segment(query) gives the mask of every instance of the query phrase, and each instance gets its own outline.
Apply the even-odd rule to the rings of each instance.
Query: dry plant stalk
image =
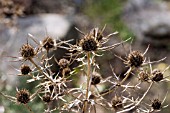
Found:
[[[103,78],[100,74],[100,68],[95,59],[97,57],[104,57],[97,53],[105,51],[110,50],[126,42],[130,39],[112,45],[106,46],[105,45],[110,39],[111,36],[117,34],[117,32],[112,33],[104,36],[105,25],[103,29],[95,28],[89,32],[85,33],[76,28],[82,35],[82,37],[78,43],[74,45],[70,44],[71,40],[65,41],[59,41],[55,40],[51,37],[46,37],[41,41],[37,41],[30,33],[29,35],[32,40],[36,43],[37,47],[33,47],[28,42],[22,45],[20,51],[20,57],[11,57],[18,61],[22,62],[20,69],[19,77],[29,76],[31,78],[26,81],[31,84],[33,82],[38,81],[39,84],[34,88],[38,90],[33,94],[31,95],[27,89],[18,90],[15,97],[7,95],[1,92],[1,95],[12,101],[16,103],[23,104],[31,113],[35,112],[26,104],[33,101],[35,97],[39,97],[46,106],[45,113],[51,113],[57,110],[61,113],[64,112],[86,113],[97,112],[96,106],[100,106],[113,112],[118,113],[123,113],[128,111],[132,111],[136,113],[149,113],[153,112],[160,111],[164,108],[163,103],[166,97],[162,100],[157,99],[153,99],[153,101],[147,105],[143,102],[153,85],[160,82],[169,81],[168,76],[164,78],[164,72],[170,67],[168,67],[162,72],[157,69],[152,70],[152,63],[158,63],[164,60],[155,61],[151,62],[149,59],[145,58],[145,54],[149,48],[149,46],[144,53],[137,51],[130,51],[130,52],[126,59],[120,56],[116,56],[126,64],[129,69],[127,71],[124,75],[125,77],[121,80],[113,71],[113,75],[107,78]],[[63,57],[62,59],[58,59],[53,56],[48,59],[47,54],[58,48],[62,48],[67,49],[69,53],[67,57]],[[77,76],[77,77],[81,76],[76,71],[83,73],[86,78],[83,84],[79,84],[79,87],[69,87],[68,83],[74,83],[71,77]],[[131,89],[136,89],[140,90],[143,83],[148,83],[148,87],[146,91],[140,96],[136,97],[130,93]],[[138,84],[129,85],[126,82],[129,76],[130,75],[136,76],[139,80]],[[54,73],[50,68],[53,64],[48,63],[52,58],[55,62],[52,63],[59,65],[59,71]],[[108,83],[110,84],[109,88],[102,91],[98,90],[98,84],[102,83]],[[71,69],[70,66],[76,59],[79,63],[78,67]],[[114,94],[111,101],[105,98],[109,93],[114,92]],[[70,57],[70,60],[65,58]],[[33,67],[30,66],[32,63]],[[117,94],[121,93],[121,95]],[[129,93],[129,95],[125,94]],[[52,103],[52,107],[50,106]]]

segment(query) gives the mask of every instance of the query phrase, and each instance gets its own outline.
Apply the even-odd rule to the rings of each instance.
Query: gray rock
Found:
[[[128,27],[129,27],[136,36],[138,41],[142,42],[143,43],[147,43],[151,44],[155,46],[168,46],[167,41],[170,41],[170,12],[167,7],[165,3],[155,0],[129,0],[126,5],[125,8],[123,16],[123,18]]]
[[[68,40],[74,38],[78,38],[78,33],[74,28],[74,24],[72,20],[72,19],[62,15],[52,14],[40,14],[42,15],[28,16],[30,17],[20,18],[17,22],[17,26],[12,28],[6,28],[5,26],[1,25],[0,28],[0,49],[1,47],[0,54],[0,65],[1,63],[0,70],[4,72],[2,73],[7,73],[6,77],[9,77],[12,73],[12,76],[16,76],[17,71],[12,68],[12,67],[19,68],[19,67],[21,64],[21,62],[12,63],[7,61],[12,59],[11,58],[5,56],[20,56],[19,51],[20,47],[27,42],[27,38],[28,40],[28,41],[31,45],[35,46],[36,44],[29,38],[28,33],[32,34],[35,38],[35,39],[39,40],[39,41],[44,39],[47,35],[52,37],[55,39],[61,39]],[[58,53],[58,56],[56,57],[61,57],[66,53],[62,52],[64,53]],[[13,79],[9,79],[7,80],[13,81]]]

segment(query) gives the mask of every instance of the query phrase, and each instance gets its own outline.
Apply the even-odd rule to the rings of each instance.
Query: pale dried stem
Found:
[[[88,96],[90,88],[91,83],[90,82],[91,77],[90,74],[91,70],[90,59],[90,52],[88,52],[87,55],[87,61],[88,65],[87,70],[87,85],[86,89],[87,87],[86,92],[86,98],[85,96],[86,100],[84,104],[83,113],[86,113],[87,105],[88,103],[87,99],[88,101]]]

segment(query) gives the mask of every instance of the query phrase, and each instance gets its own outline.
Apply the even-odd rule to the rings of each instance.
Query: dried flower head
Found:
[[[149,75],[147,71],[140,71],[140,73],[138,75],[139,80],[141,80],[143,82],[147,82],[149,79]]]
[[[121,98],[121,97],[116,96],[112,99],[111,104],[112,102],[112,106],[114,109],[118,109],[123,108],[123,102]]]
[[[154,110],[158,110],[161,109],[161,105],[162,105],[161,101],[159,99],[155,99],[152,101],[152,105],[151,105]]]
[[[117,34],[117,32],[112,33],[105,36],[104,37],[103,32],[105,28],[105,25],[104,27],[101,31],[99,28],[94,28],[88,33],[84,33],[78,29],[76,28],[83,36],[83,37],[79,42],[78,44],[74,45],[67,43],[65,44],[69,45],[70,48],[66,48],[72,53],[69,54],[74,55],[79,55],[83,53],[89,52],[93,52],[91,53],[96,54],[97,51],[106,51],[112,49],[129,40],[130,38],[126,40],[119,43],[114,44],[107,46],[102,46],[105,44],[109,41],[109,38],[113,35]]]
[[[162,80],[163,78],[163,74],[160,70],[156,69],[154,71],[153,69],[152,76],[152,81],[158,82]]]
[[[30,94],[28,90],[24,89],[23,89],[19,91],[18,91],[16,95],[17,101],[18,102],[23,104],[27,104],[30,100]]]
[[[144,57],[142,53],[138,51],[132,51],[129,55],[127,59],[128,60],[127,63],[130,67],[139,67],[143,64],[144,60]]]
[[[32,71],[30,67],[27,65],[22,65],[21,68],[21,73],[24,75],[26,75]]]
[[[85,35],[83,39],[80,40],[80,45],[82,48],[82,50],[87,52],[92,51],[96,51],[98,47],[98,41],[94,38],[96,37],[94,37],[90,34],[86,34],[88,35]]]
[[[43,47],[47,50],[48,50],[54,47],[54,40],[50,37],[49,36],[43,40],[42,43]]]
[[[92,75],[92,79],[91,84],[94,85],[99,84],[101,80],[101,75],[99,73],[95,72],[93,72]]]
[[[20,49],[21,56],[25,59],[29,59],[34,57],[35,56],[35,52],[33,47],[32,46],[28,44],[24,44]]]
[[[68,67],[70,63],[70,61],[66,60],[68,59],[63,58],[59,60],[58,64],[60,67],[60,69],[63,69]]]
[[[43,101],[47,103],[51,102],[51,98],[50,95],[44,95],[42,98]]]

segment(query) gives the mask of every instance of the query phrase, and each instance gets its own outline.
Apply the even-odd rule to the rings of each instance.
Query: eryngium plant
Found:
[[[164,75],[164,72],[170,67],[167,67],[163,72],[158,69],[152,69],[153,63],[158,63],[164,60],[164,59],[157,61],[152,62],[144,56],[149,48],[149,46],[144,53],[137,50],[133,51],[130,50],[129,55],[125,58],[116,55],[119,59],[123,61],[128,68],[127,72],[125,72],[123,80],[117,75],[113,71],[113,75],[104,79],[100,73],[100,66],[96,62],[96,57],[102,57],[101,52],[105,51],[110,50],[127,42],[129,39],[124,41],[107,46],[106,42],[107,43],[113,35],[118,34],[116,32],[106,35],[103,34],[105,27],[103,29],[95,28],[89,32],[85,33],[77,29],[82,35],[82,37],[77,44],[73,45],[69,42],[73,40],[63,41],[58,41],[49,36],[44,38],[45,39],[41,41],[37,41],[30,33],[29,35],[31,40],[35,42],[37,46],[33,47],[27,40],[27,43],[22,45],[19,53],[20,53],[19,57],[11,57],[18,61],[22,62],[20,69],[19,77],[23,77],[27,76],[31,77],[27,81],[27,83],[38,82],[38,85],[34,87],[37,91],[31,95],[28,90],[24,88],[24,86],[22,90],[17,89],[15,97],[5,94],[1,92],[2,95],[8,99],[16,103],[23,104],[32,113],[34,112],[27,104],[34,101],[35,97],[40,98],[45,105],[44,112],[47,113],[58,111],[61,113],[64,112],[86,113],[90,113],[92,112],[97,113],[97,106],[100,106],[106,109],[116,113],[132,112],[139,113],[144,112],[148,113],[160,111],[165,107],[167,107],[163,105],[165,98],[162,100],[153,98],[151,103],[145,104],[144,100],[155,83],[159,84],[160,82],[169,81]],[[69,51],[62,59],[58,59],[53,56],[48,57],[48,53],[59,48],[65,49]],[[145,92],[140,95],[136,91],[137,98],[134,93],[129,93],[132,89],[140,91],[143,83],[147,83],[148,86]],[[138,77],[138,83],[129,85],[127,82],[130,75]],[[74,80],[74,77],[81,78],[82,73],[85,80],[78,85],[69,85],[79,82]],[[99,90],[98,85],[103,83],[110,84],[109,87],[103,90]],[[74,61],[78,61],[79,65],[73,69],[69,67]],[[58,72],[53,72],[51,68],[54,64],[58,64]],[[109,93],[110,95],[112,91],[112,95],[111,99],[106,98]],[[53,64],[48,62],[53,59]]]

